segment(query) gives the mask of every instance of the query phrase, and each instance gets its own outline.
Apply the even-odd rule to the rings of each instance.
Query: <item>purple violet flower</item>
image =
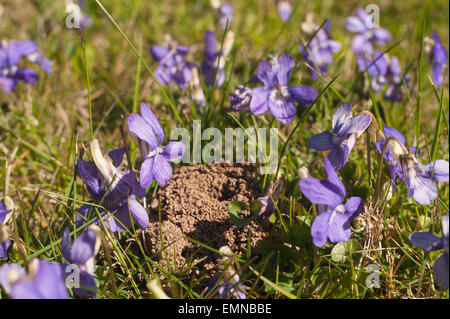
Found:
[[[0,202],[0,223],[1,225],[5,225],[8,221],[12,213],[12,210],[8,210],[6,206],[3,202]],[[7,253],[10,247],[11,247],[11,243],[7,235],[6,238],[3,242],[3,240],[4,239],[0,238],[0,258],[5,258],[7,257]]]
[[[84,9],[85,11],[86,7],[85,1],[81,0],[77,1],[75,4],[73,0],[66,0],[66,12],[73,11],[71,10],[76,10],[75,12],[80,15],[78,19],[79,27],[83,28],[90,27],[92,24],[92,18],[84,13],[83,11]]]
[[[125,151],[123,147],[109,152],[107,157],[104,157],[99,147],[97,139],[91,142],[91,151],[95,166],[92,166],[87,162],[79,158],[77,164],[78,171],[85,184],[88,191],[94,199],[94,205],[90,204],[85,204],[81,206],[76,217],[76,225],[79,227],[89,220],[90,215],[95,216],[94,210],[96,206],[100,205],[103,207],[97,207],[100,214],[106,210],[105,221],[106,226],[112,231],[122,232],[131,226],[130,214],[141,229],[146,229],[149,222],[149,218],[145,209],[134,197],[145,197],[145,192],[136,181],[136,173],[130,170],[119,170]],[[96,224],[100,223],[97,219]]]
[[[219,22],[223,30],[227,25],[228,22],[228,29],[231,26],[233,18],[233,6],[229,3],[224,3],[219,7],[219,11],[220,17]]]
[[[361,71],[368,71],[371,81],[371,86],[374,91],[381,91],[386,84],[388,86],[385,92],[385,99],[389,101],[401,101],[403,94],[402,90],[403,78],[405,79],[406,84],[408,84],[410,80],[410,75],[402,75],[398,57],[390,57],[386,54],[384,54],[380,51],[376,51],[372,60],[359,54],[357,60],[357,64]]]
[[[97,287],[94,276],[94,268],[95,258],[100,246],[100,241],[95,230],[93,228],[89,228],[82,233],[72,244],[68,227],[64,231],[61,243],[61,251],[63,256],[70,264],[78,266],[80,270],[79,287],[74,287],[73,292],[77,295],[83,297],[90,295],[95,299],[96,295]]]
[[[385,99],[389,101],[401,101],[403,97],[403,93],[401,89],[403,82],[403,77],[407,86],[410,81],[410,77],[408,74],[402,75],[402,74],[398,58],[396,57],[391,57],[389,63],[387,75],[386,74],[388,86],[385,92]]]
[[[202,72],[204,76],[206,85],[209,86],[221,87],[225,80],[225,59],[224,54],[221,54],[219,44],[215,35],[213,31],[206,31],[204,36],[205,42],[205,48],[204,59],[201,68]]]
[[[409,236],[410,241],[415,245],[426,252],[434,251],[443,249],[444,253],[436,260],[433,267],[433,271],[435,275],[435,280],[443,289],[448,290],[449,288],[449,216],[445,215],[442,221],[442,231],[443,237],[438,237],[432,233],[426,232],[415,232]]]
[[[388,72],[388,63],[385,56],[381,51],[376,51],[374,55],[373,60],[367,57],[362,55],[358,55],[357,60],[357,64],[360,70],[365,72],[367,70],[371,80],[371,88],[376,92],[380,91],[386,85],[387,81],[386,77]]]
[[[86,28],[91,26],[92,24],[92,18],[89,16],[82,13],[80,20],[80,27],[82,28]]]
[[[266,191],[264,196],[256,199],[263,203],[259,214],[259,218],[261,218],[262,224],[266,225],[269,220],[270,216],[275,212],[276,208],[273,202],[277,203],[279,197],[282,190],[285,186],[285,180],[282,178],[271,184]]]
[[[262,114],[269,110],[276,119],[284,124],[292,122],[296,116],[297,111],[296,102],[302,106],[310,106],[318,96],[317,91],[309,86],[299,85],[289,86],[290,73],[295,66],[295,62],[289,54],[285,53],[280,56],[278,61],[275,57],[270,62],[266,60],[259,62],[257,74],[258,78],[264,85],[256,88],[252,90],[252,98],[250,104],[250,111],[256,115]]]
[[[387,163],[388,168],[392,182],[392,184],[394,191],[398,191],[395,184],[397,174],[403,180],[403,175],[401,165],[397,162],[392,154],[388,145],[385,152],[384,157]],[[400,141],[404,145],[406,141],[405,138],[401,133],[394,129],[384,125],[383,130],[386,136],[386,138],[378,140],[376,143],[376,147],[379,153],[381,154],[387,139],[393,137]],[[420,155],[420,150],[414,147],[410,147],[409,149],[411,153],[415,154]]]
[[[374,48],[374,43],[384,45],[390,42],[392,38],[391,34],[387,30],[383,28],[379,28],[371,27],[372,23],[371,18],[364,9],[359,8],[355,10],[356,16],[351,16],[347,18],[345,22],[345,26],[349,32],[357,33],[353,41],[353,49],[356,54],[365,54],[372,55]]]
[[[333,63],[333,54],[341,50],[341,43],[330,38],[329,33],[331,23],[328,19],[325,26],[316,33],[314,37],[310,42],[308,47],[305,51],[305,45],[299,45],[299,52],[307,62],[313,69],[323,75],[328,70],[328,66]],[[317,76],[316,72],[311,71],[311,75],[316,82]],[[312,29],[317,30],[318,26],[314,25]]]
[[[448,57],[447,52],[441,41],[439,35],[434,31],[432,36],[434,44],[432,48],[431,54],[432,74],[434,83],[436,87],[440,87],[443,82],[443,75],[444,71],[447,66]]]
[[[219,248],[219,253],[221,253],[222,257],[218,264],[222,274],[218,273],[207,281],[206,285],[208,289],[206,293],[211,296],[216,296],[219,294],[221,299],[224,299],[234,297],[238,299],[246,299],[246,293],[245,295],[246,288],[243,284],[239,283],[240,279],[238,274],[233,264],[235,264],[236,260],[232,251],[228,246],[223,246]]]
[[[242,85],[238,85],[237,89],[234,92],[230,97],[230,107],[231,111],[238,112],[246,112],[250,111],[250,107],[249,107],[252,96],[252,90],[249,88]]]
[[[278,14],[283,22],[287,22],[289,19],[292,13],[292,8],[291,4],[287,1],[281,0],[282,1],[278,1],[277,8],[277,10]]]
[[[175,161],[183,157],[186,149],[184,144],[180,142],[169,142],[169,144],[163,147],[162,144],[165,138],[163,129],[156,116],[146,104],[142,102],[141,107],[141,115],[133,113],[129,116],[128,123],[129,131],[137,136],[140,149],[144,161],[142,164],[140,172],[140,186],[145,189],[152,184],[153,178],[157,181],[160,186],[165,186],[172,176],[172,167],[168,161]]]
[[[413,197],[419,204],[426,205],[431,204],[438,194],[436,182],[449,182],[449,163],[444,160],[436,160],[425,165],[424,165],[417,159],[412,150],[408,149],[404,146],[403,141],[396,138],[388,141],[390,152],[395,161],[393,164],[400,163],[401,171],[396,168],[396,172],[405,183],[407,188],[409,197]]]
[[[19,68],[19,63],[23,57],[31,62],[40,65],[46,73],[51,73],[51,62],[47,59],[42,57],[39,52],[36,43],[32,41],[12,41],[8,44],[4,44],[0,43],[0,88],[6,93],[13,92],[20,81],[30,84],[35,83],[38,79],[38,73],[34,70],[30,68]]]
[[[84,0],[78,0],[78,5],[80,8],[81,17],[79,23],[80,21],[80,25],[82,28],[89,27],[92,25],[92,18],[89,16],[83,13],[81,10],[85,10],[86,8],[86,4]]]
[[[212,277],[207,281],[206,286],[208,287],[207,294],[212,291],[216,291],[212,296],[220,295],[220,299],[227,299],[231,297],[238,299],[246,299],[246,293],[245,295],[246,287],[241,284],[237,284],[241,280],[236,272],[232,277],[228,278],[223,277],[219,274],[217,274]],[[224,284],[223,282],[226,280]]]
[[[155,73],[156,78],[159,83],[166,84],[173,82],[177,84],[182,91],[187,87],[192,76],[191,69],[193,62],[186,62],[185,58],[189,51],[188,47],[172,45],[171,47],[166,47],[157,45],[153,45],[150,50],[153,57],[160,65],[156,68]]]
[[[14,263],[8,264],[3,264],[0,268],[0,284],[11,299],[67,299],[69,297],[65,283],[62,265],[54,262],[49,262],[44,260],[32,259],[29,264],[28,269],[28,273],[20,266]]]
[[[332,122],[332,130],[334,134],[326,131],[313,136],[308,142],[308,147],[312,148],[319,151],[332,151],[328,154],[327,158],[332,164],[337,171],[347,163],[349,155],[356,142],[357,138],[367,129],[371,122],[371,116],[367,114],[352,116],[352,108],[350,103],[342,103],[334,114]]]
[[[305,196],[313,203],[319,205],[323,205],[323,210],[314,220],[311,227],[311,233],[314,245],[318,247],[323,247],[326,243],[328,238],[332,243],[343,242],[347,242],[351,236],[350,222],[364,210],[363,200],[359,197],[350,197],[346,204],[343,204],[346,194],[345,188],[331,164],[331,163],[326,157],[324,160],[327,179],[321,180],[312,177],[300,179],[299,184],[300,189]]]

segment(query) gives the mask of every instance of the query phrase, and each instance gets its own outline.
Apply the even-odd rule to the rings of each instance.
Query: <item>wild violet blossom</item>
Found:
[[[239,299],[246,299],[246,293],[245,295],[246,288],[243,284],[239,284],[240,279],[238,274],[233,265],[234,261],[233,253],[231,249],[227,246],[223,246],[219,248],[219,251],[222,255],[222,257],[218,264],[222,270],[223,274],[218,273],[211,278],[207,281],[206,285],[208,289],[206,293],[211,295],[209,296],[215,296],[220,295],[220,299],[226,299],[232,297]]]
[[[27,67],[23,68],[18,65],[24,57],[31,62],[41,66],[46,73],[51,73],[51,61],[41,56],[38,50],[36,43],[32,41],[11,41],[9,44],[5,42],[0,43],[0,86],[4,93],[8,93],[14,91],[17,85],[21,81],[30,84],[35,83],[38,79],[39,75],[35,70]]]
[[[233,297],[237,299],[246,299],[246,293],[245,295],[246,287],[238,282],[241,280],[236,272],[232,277],[225,278],[219,274],[217,274],[212,277],[207,281],[206,286],[208,287],[207,294],[211,291],[217,291],[212,295],[220,295],[220,299],[228,299],[229,297]]]
[[[80,26],[83,27],[90,27],[92,24],[92,18],[82,12],[81,11]],[[86,4],[84,0],[78,0],[78,5],[82,11],[86,9]]]
[[[401,89],[403,84],[403,78],[408,85],[411,77],[407,74],[403,76],[401,70],[398,58],[396,57],[390,57],[380,51],[376,51],[373,60],[370,59],[361,55],[357,59],[357,63],[360,70],[368,72],[371,80],[371,86],[374,91],[381,91],[387,84],[387,88],[385,92],[385,99],[389,101],[400,101],[403,97],[403,93]]]
[[[234,40],[234,34],[232,31],[228,31],[224,40],[222,51],[213,31],[206,31],[204,36],[205,42],[205,47],[204,58],[203,62],[201,66],[201,70],[204,76],[205,82],[207,86],[221,87],[225,81],[225,66],[226,60],[228,55],[231,50]]]
[[[73,13],[79,14],[79,18],[78,22],[80,27],[83,28],[90,27],[92,24],[92,18],[84,13],[85,12],[82,11],[86,9],[86,5],[84,0],[78,0],[77,3],[73,3],[75,2],[71,0],[66,0],[66,12],[72,12],[75,10],[77,10]]]
[[[1,227],[0,231],[5,232],[5,234],[0,234],[0,258],[5,258],[7,257],[7,253],[10,247],[11,247],[11,243],[8,237],[6,226],[5,226],[12,214],[12,210],[11,209],[7,209],[6,205],[2,202],[0,200],[0,227]]]
[[[387,84],[388,86],[385,92],[385,99],[389,101],[401,101],[403,97],[403,93],[401,89],[403,84],[403,77],[407,86],[410,81],[410,77],[408,74],[402,75],[402,74],[398,58],[396,57],[391,57],[389,61],[388,71],[386,76],[387,80]]]
[[[416,232],[410,235],[409,239],[413,244],[426,252],[434,251],[443,249],[444,253],[436,260],[433,267],[433,271],[435,275],[435,281],[446,290],[450,289],[449,288],[449,217],[447,214],[442,221],[442,231],[443,237],[438,237],[432,233],[426,232]]]
[[[402,169],[400,163],[397,162],[391,152],[388,145],[384,154],[384,158],[386,161],[392,182],[393,190],[398,191],[395,184],[397,175],[403,178]],[[394,129],[384,125],[383,130],[386,136],[386,138],[381,139],[376,142],[376,147],[379,153],[381,154],[387,139],[393,137],[400,141],[404,145],[406,141],[405,138],[401,133]],[[411,153],[416,154],[417,150],[417,156],[420,155],[420,150],[414,147],[410,147],[409,149]]]
[[[310,42],[307,48],[302,44],[299,47],[299,52],[307,62],[313,69],[321,74],[326,73],[328,66],[333,63],[333,54],[339,52],[341,49],[341,43],[337,41],[331,39],[329,35],[331,24],[330,20],[327,20],[325,26],[317,32]],[[312,32],[311,36],[313,36],[316,31],[319,27],[315,24],[311,30]],[[317,76],[316,72],[311,71],[311,75],[316,82]]]
[[[432,46],[428,51],[430,51],[430,58],[432,69],[432,75],[434,83],[436,87],[440,87],[442,85],[444,72],[448,64],[448,57],[447,52],[441,41],[439,35],[434,31],[432,35],[432,40],[428,40]]]
[[[262,206],[258,216],[261,220],[263,225],[267,224],[271,215],[275,212],[276,208],[275,207],[274,202],[277,203],[279,197],[281,192],[285,185],[285,180],[282,178],[271,184],[267,189],[264,196],[257,198],[262,204]]]
[[[356,54],[365,54],[372,55],[374,48],[374,44],[384,45],[390,42],[392,38],[390,32],[383,28],[377,28],[373,26],[373,21],[371,21],[371,16],[367,14],[365,10],[358,8],[355,12],[356,16],[351,16],[347,18],[345,22],[345,26],[347,29],[349,31],[357,34],[353,41],[353,49]]]
[[[79,276],[79,282],[75,283],[72,289],[75,294],[82,297],[86,297],[90,294],[94,299],[96,296],[97,287],[94,276],[94,260],[100,246],[100,241],[94,228],[90,227],[77,237],[73,244],[71,240],[68,227],[64,231],[61,243],[61,251],[63,256],[69,264],[76,265],[80,271]],[[80,285],[76,288],[75,284]],[[66,275],[71,274],[69,271]]]
[[[136,173],[130,170],[118,170],[123,160],[124,148],[120,148],[109,152],[105,158],[101,152],[97,139],[91,142],[91,151],[95,166],[79,158],[77,164],[78,171],[89,193],[94,199],[93,204],[84,204],[78,211],[76,218],[77,227],[79,227],[89,220],[89,216],[96,216],[95,208],[102,214],[106,210],[107,212],[104,218],[105,225],[112,231],[122,232],[131,226],[130,214],[141,229],[146,229],[149,222],[149,218],[145,208],[135,199],[135,195],[141,198],[145,196],[145,192],[140,186],[136,179]],[[94,206],[100,204],[103,208]],[[97,224],[101,221],[97,220]]]
[[[141,153],[144,160],[141,167],[140,174],[140,186],[146,188],[151,185],[153,178],[157,181],[160,186],[165,186],[172,176],[172,167],[168,161],[175,161],[181,158],[184,154],[186,149],[184,144],[180,142],[169,142],[169,144],[163,147],[162,144],[165,138],[163,129],[156,116],[146,104],[142,103],[140,107],[141,115],[132,112],[128,119],[128,128],[130,132],[134,134],[137,138]]]
[[[85,0],[78,0],[78,5],[80,8],[81,9],[80,25],[82,28],[89,27],[92,25],[92,18],[84,13],[84,12],[82,11],[86,9],[86,5]]]
[[[229,3],[224,3],[219,7],[219,11],[220,17],[219,22],[223,30],[224,29],[225,29],[228,22],[228,27],[229,29],[231,25],[233,20],[233,6]]]
[[[327,177],[324,181],[312,177],[300,179],[299,184],[300,189],[305,196],[313,203],[319,205],[323,205],[323,210],[314,220],[311,227],[311,233],[314,245],[318,247],[323,247],[326,243],[328,238],[332,243],[343,242],[347,242],[351,236],[350,222],[364,210],[363,200],[359,197],[350,197],[346,204],[343,204],[346,194],[345,188],[331,164],[331,163],[326,157],[324,161]]]
[[[308,142],[308,147],[312,148],[319,151],[330,151],[327,157],[335,169],[338,170],[341,168],[347,163],[349,155],[355,144],[357,139],[367,128],[371,122],[371,116],[367,114],[352,116],[352,108],[350,103],[342,103],[335,113],[332,120],[332,130],[334,134],[327,132],[320,133],[312,137]]]
[[[210,4],[212,8],[218,11],[220,18],[219,17],[219,22],[221,26],[222,29],[226,29],[225,28],[228,22],[228,28],[230,27],[232,23],[234,10],[232,5],[231,4],[227,2],[223,2],[223,4],[221,0],[210,0]]]
[[[252,90],[252,98],[250,104],[250,111],[256,115],[262,114],[269,110],[277,120],[285,124],[293,121],[297,112],[296,102],[302,106],[310,106],[318,96],[317,91],[309,86],[299,85],[289,86],[290,73],[295,66],[295,61],[289,54],[285,53],[280,56],[278,61],[274,56],[271,61],[259,61],[257,74],[258,78],[264,85],[256,88]]]
[[[209,86],[216,85],[216,88],[222,86],[225,80],[225,73],[224,69],[225,65],[225,62],[219,51],[218,44],[215,34],[211,31],[206,31],[204,36],[205,42],[205,47],[204,60],[201,66],[201,69],[205,79],[205,83]]]
[[[237,89],[234,92],[230,97],[230,107],[231,111],[238,112],[246,112],[250,111],[250,107],[249,107],[252,96],[252,90],[249,88],[242,85],[238,85]]]
[[[413,197],[419,204],[426,205],[431,204],[438,194],[436,182],[449,182],[449,163],[444,160],[436,160],[424,166],[416,157],[413,152],[405,147],[402,141],[398,139],[390,139],[388,143],[392,156],[395,160],[395,163],[400,163],[401,171],[395,171],[399,173],[399,177],[405,182],[408,192],[409,197]]]
[[[168,47],[157,45],[153,45],[150,50],[153,57],[160,65],[155,69],[155,75],[158,82],[162,84],[168,84],[172,82],[176,83],[182,91],[187,87],[192,76],[191,69],[193,63],[185,61],[185,58],[189,51],[189,47],[178,46],[172,42]]]
[[[376,92],[380,91],[385,86],[386,82],[386,76],[388,67],[387,62],[385,57],[381,51],[376,51],[374,55],[373,60],[363,55],[358,55],[357,60],[357,64],[360,70],[365,72],[367,70],[371,80],[370,84],[372,89]]]
[[[277,10],[278,14],[283,22],[287,22],[289,19],[292,13],[292,8],[291,4],[287,1],[281,0],[282,1],[278,1],[277,8]]]
[[[30,262],[28,266],[28,273],[20,266],[14,263],[8,264],[3,264],[0,268],[0,284],[11,299],[65,299],[69,298],[64,277],[64,267],[60,264],[34,258]]]

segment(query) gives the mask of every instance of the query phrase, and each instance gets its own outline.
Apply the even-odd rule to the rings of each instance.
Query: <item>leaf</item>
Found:
[[[287,239],[293,244],[299,247],[307,247],[311,246],[312,241],[311,236],[310,225],[309,227],[306,223],[303,223],[299,224],[294,224],[289,230],[287,234]]]
[[[255,200],[250,202],[250,211],[253,213],[259,213],[261,210],[262,206],[262,202],[258,200]]]
[[[340,242],[336,244],[333,248],[331,252],[331,257],[334,262],[339,263],[346,263],[348,258],[349,246],[351,251],[353,260],[355,261],[355,259],[359,259],[361,253],[359,252],[363,249],[362,248],[358,241],[354,239],[351,239],[347,242]]]
[[[306,216],[307,212],[305,208],[303,206],[299,205],[301,209],[300,212],[304,215],[297,215],[296,218],[303,224],[304,224],[310,228],[311,228],[312,222],[313,222],[313,218],[310,216]]]
[[[293,285],[293,281],[292,279],[284,278],[280,278],[278,282],[278,286],[282,288],[287,292],[292,293],[295,291],[295,287]],[[272,286],[266,283],[264,288],[266,293],[275,293],[277,292],[275,288]]]
[[[277,284],[272,282],[250,266],[249,265],[249,269],[254,273],[261,279],[263,280],[265,284],[269,285],[271,287],[276,291],[281,293],[287,297],[291,299],[297,299],[297,297],[291,293],[285,290],[284,288]]]
[[[261,240],[257,242],[257,251],[264,256],[268,256],[273,252],[270,262],[274,264],[277,264],[287,271],[290,271],[286,268],[289,268],[294,265],[297,266],[302,265],[303,255],[298,252],[294,247],[290,247],[283,244],[268,240]],[[268,269],[266,272],[270,272]]]
[[[357,168],[356,164],[352,162],[348,162],[340,171],[342,178],[345,180],[353,181],[353,180],[357,179]]]
[[[334,262],[339,263],[345,263],[346,259],[346,249],[347,251],[346,243],[344,242],[338,242],[333,248],[331,252],[331,257]]]
[[[368,197],[370,193],[370,189],[367,187],[364,186],[360,187],[354,188],[348,191],[348,196],[351,197],[359,197],[363,199],[364,201],[367,200]]]
[[[243,228],[249,224],[257,217],[261,209],[262,205],[261,201],[257,200],[250,202],[250,206],[243,202],[237,201],[230,202],[228,205],[228,210],[232,223],[239,228]],[[245,210],[251,211],[251,215],[248,217],[240,217],[240,213]]]

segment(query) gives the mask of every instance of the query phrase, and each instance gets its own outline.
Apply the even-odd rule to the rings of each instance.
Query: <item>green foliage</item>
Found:
[[[237,226],[238,228],[242,228],[246,226],[252,222],[258,215],[261,209],[262,205],[261,201],[253,201],[248,204],[241,202],[237,201],[233,201],[228,204],[228,211],[230,215],[230,218],[233,224]],[[244,211],[250,211],[251,215],[247,217],[241,217],[240,213]]]

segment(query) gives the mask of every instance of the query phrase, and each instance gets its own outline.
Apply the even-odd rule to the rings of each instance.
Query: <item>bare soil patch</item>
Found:
[[[175,264],[180,269],[190,258],[197,259],[206,258],[194,267],[195,275],[212,275],[216,270],[220,255],[187,239],[190,238],[203,243],[217,250],[222,246],[226,245],[230,247],[234,253],[246,256],[249,238],[251,247],[255,248],[257,242],[263,237],[264,231],[255,221],[240,230],[232,224],[227,208],[229,202],[239,200],[247,203],[256,198],[254,179],[255,166],[251,164],[208,164],[207,165],[195,164],[177,167],[174,171],[172,178],[165,187],[159,189],[151,200],[150,219],[149,227],[144,231],[138,231],[138,236],[141,240],[146,253],[166,269],[173,269]],[[161,205],[161,224],[158,220],[158,205]],[[163,254],[163,244],[167,254]],[[161,241],[161,231],[163,240]]]

